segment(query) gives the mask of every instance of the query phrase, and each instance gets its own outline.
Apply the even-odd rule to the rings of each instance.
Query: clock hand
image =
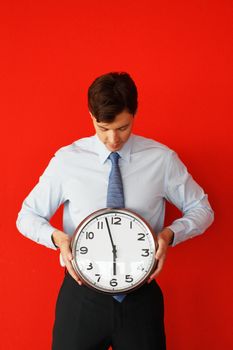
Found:
[[[115,244],[113,247],[113,275],[116,275],[116,261],[117,255],[116,252],[117,254],[116,246]]]
[[[106,217],[105,218],[105,219],[108,231],[110,239],[113,249],[114,251],[115,247],[114,249],[115,246],[113,242],[113,241],[110,229],[108,221]]]
[[[112,249],[113,255],[113,274],[116,275],[116,260],[117,256],[116,254],[117,250],[116,249],[116,245],[114,244],[111,232],[107,218],[105,217],[106,224],[107,226],[108,232],[112,246],[113,250]]]

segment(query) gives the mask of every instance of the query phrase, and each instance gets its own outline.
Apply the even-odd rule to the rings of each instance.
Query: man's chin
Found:
[[[111,145],[107,145],[107,147],[111,152],[115,152],[120,150],[122,146],[123,145],[115,145],[117,146],[113,145],[115,146]]]

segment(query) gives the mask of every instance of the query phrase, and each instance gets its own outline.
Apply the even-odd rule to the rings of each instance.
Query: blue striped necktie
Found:
[[[107,207],[110,208],[124,208],[124,197],[122,180],[118,162],[120,155],[116,152],[112,152],[109,156],[110,161],[111,160],[112,164],[111,171],[110,171],[108,187],[107,198]],[[118,301],[118,302],[122,302],[126,295],[118,294],[120,295],[115,295],[112,297]]]
[[[110,208],[123,208],[124,206],[124,197],[122,180],[118,162],[120,155],[116,152],[112,152],[109,156],[110,161],[111,160],[112,164],[111,173],[110,171],[109,179],[107,197],[107,207]]]

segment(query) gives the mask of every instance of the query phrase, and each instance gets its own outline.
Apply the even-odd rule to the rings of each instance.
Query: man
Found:
[[[99,77],[92,83],[88,91],[88,105],[96,135],[79,140],[59,150],[41,177],[39,182],[25,200],[17,221],[18,230],[31,239],[52,249],[60,248],[61,263],[66,266],[67,272],[58,297],[53,335],[53,350],[104,350],[111,346],[115,350],[138,349],[142,350],[153,349],[162,350],[166,349],[163,316],[163,298],[161,290],[154,279],[162,269],[166,256],[167,248],[204,232],[213,220],[213,212],[202,189],[193,179],[174,151],[160,143],[132,134],[134,119],[137,109],[137,89],[131,77],[126,73],[110,73]],[[130,293],[120,302],[111,296],[96,292],[83,285],[81,281],[72,268],[71,260],[70,239],[79,223],[91,213],[106,206],[106,200],[109,176],[111,166],[109,156],[113,152],[120,154],[119,165],[123,183],[125,207],[141,215],[152,227],[158,238],[158,248],[155,256],[159,264],[145,285]],[[174,221],[169,227],[164,227],[165,200],[170,201],[183,212],[183,217]],[[49,220],[61,204],[64,204],[63,231],[52,227]]]

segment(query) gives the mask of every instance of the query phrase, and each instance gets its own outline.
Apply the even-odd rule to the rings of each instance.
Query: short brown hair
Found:
[[[112,122],[117,115],[126,110],[128,112],[134,115],[136,114],[138,104],[137,99],[137,88],[134,82],[128,73],[124,72],[112,72],[98,77],[94,81],[90,86],[88,90],[88,106],[91,113],[96,118],[97,122]]]

